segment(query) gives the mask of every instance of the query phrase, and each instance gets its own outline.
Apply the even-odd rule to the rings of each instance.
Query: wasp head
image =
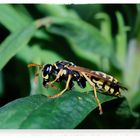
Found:
[[[52,72],[52,65],[51,64],[47,64],[43,66],[42,73],[42,77],[47,80],[48,78],[49,80],[49,77]]]

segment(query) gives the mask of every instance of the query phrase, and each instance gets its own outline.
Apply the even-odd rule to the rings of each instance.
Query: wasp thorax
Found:
[[[48,64],[44,65],[44,66],[42,70],[42,75],[45,79],[49,79],[46,77],[48,77],[50,73],[51,75],[52,69],[52,65],[51,64]]]
[[[64,60],[60,61],[57,61],[56,64],[59,68],[62,68],[66,66],[75,66],[75,64],[71,62]]]

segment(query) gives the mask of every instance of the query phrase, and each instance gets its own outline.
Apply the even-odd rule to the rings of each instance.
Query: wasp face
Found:
[[[43,81],[43,85],[46,87],[48,87],[48,83],[50,80],[50,76],[52,72],[52,65],[51,64],[47,64],[43,66],[42,73]]]
[[[42,70],[42,77],[47,80],[48,78],[49,80],[49,75],[51,74],[52,70],[52,65],[51,64],[48,64],[44,65],[44,66]]]

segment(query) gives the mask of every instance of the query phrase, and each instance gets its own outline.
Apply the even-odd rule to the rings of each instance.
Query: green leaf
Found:
[[[58,5],[54,4],[53,5],[51,4],[39,4],[37,5],[36,6],[38,10],[39,8],[39,12],[40,11],[46,15],[47,14],[51,15],[49,16],[62,17],[77,18],[79,18],[75,11],[73,10],[67,9],[65,5],[60,5],[56,4]]]
[[[0,70],[4,67],[9,60],[19,51],[24,47],[25,47],[31,38],[34,34],[37,28],[36,27],[34,23],[17,31],[8,36],[1,45],[0,48],[0,59],[1,57],[0,66]]]
[[[108,14],[104,13],[97,13],[95,16],[96,19],[101,20],[101,24],[100,22],[101,26],[100,24],[101,28],[101,32],[102,34],[110,44],[112,44],[112,40],[113,42],[111,31],[112,33],[111,28],[111,20]]]
[[[20,19],[21,17],[23,21],[24,19],[25,24],[32,22],[34,18],[32,16],[30,12],[26,7],[25,5],[14,5],[13,7],[16,11],[20,17]]]
[[[134,35],[137,39],[139,42],[140,38],[140,4],[138,4],[136,5],[137,9],[137,13],[135,21],[134,30],[133,28],[134,32]]]
[[[126,96],[132,108],[134,108],[138,103],[138,98],[140,101],[140,95],[139,97],[140,89],[139,83],[140,79],[140,65],[139,60],[140,56],[139,53],[140,55],[140,50],[139,41],[135,39],[132,40],[131,39],[128,45],[129,47],[128,51],[126,64],[125,68],[123,72],[124,77],[124,81],[126,84],[129,90],[128,89],[128,93],[127,96]]]
[[[105,129],[122,129],[135,128],[137,124],[138,119],[138,115],[136,113],[132,112],[127,100],[125,99],[127,98],[123,98],[119,99],[116,99],[105,103],[103,107],[104,111],[104,114],[101,116],[96,116],[97,110],[95,112],[95,110],[90,113],[82,123],[77,126],[77,128],[89,129],[90,128],[95,129],[93,128],[100,129],[98,128]],[[93,118],[94,115],[94,120]],[[89,123],[90,121],[90,125]]]
[[[30,63],[31,62],[36,63],[41,62],[42,64],[49,63],[53,64],[54,63],[59,60],[63,60],[63,58],[61,56],[54,52],[50,50],[45,50],[41,49],[39,45],[35,45],[31,47],[24,47],[19,53],[18,52],[16,56],[21,59],[25,61],[26,63]]]
[[[124,19],[120,12],[116,12],[116,15],[118,23],[118,32],[116,38],[116,55],[120,65],[122,68],[125,66],[125,62],[127,50],[127,31],[128,31],[131,29],[127,26],[125,26]]]
[[[100,56],[109,58],[111,55],[112,50],[111,46],[108,42],[97,29],[93,26],[79,19],[72,20],[68,18],[52,18],[51,20],[52,24],[46,29],[51,32],[62,36],[66,38],[69,42],[72,48],[75,52],[76,53],[82,57],[96,63],[96,64],[100,64]],[[92,59],[91,57],[92,55]]]
[[[101,20],[100,24],[100,28],[102,29],[100,29],[102,34],[106,39],[111,46],[113,46],[113,42],[111,30],[111,20],[108,14],[104,13],[97,13],[95,16],[96,19]],[[105,59],[104,57],[102,64],[103,62],[102,66],[103,64],[103,70],[105,71],[109,71],[110,67],[109,63],[110,65],[110,60],[109,59]],[[113,55],[112,57],[114,57]]]
[[[19,14],[12,6],[12,5],[1,4],[0,7],[0,21],[5,27],[11,31],[14,31],[20,29],[29,23],[31,21],[27,21],[27,17],[25,21],[25,18],[23,16],[19,15]]]
[[[0,73],[0,98],[3,94],[4,85],[3,82],[3,74],[1,70]]]
[[[4,106],[0,109],[0,128],[49,128],[47,129],[54,128],[52,129],[59,128],[73,128],[77,126],[91,111],[97,107],[97,105],[92,93],[81,93],[73,91],[71,91],[67,92],[58,98],[54,99],[49,99],[45,96],[41,95],[36,95],[18,99]],[[113,97],[108,96],[100,94],[99,93],[99,97],[102,103],[113,99]],[[100,114],[96,113],[97,117]],[[94,115],[93,118],[94,120]]]

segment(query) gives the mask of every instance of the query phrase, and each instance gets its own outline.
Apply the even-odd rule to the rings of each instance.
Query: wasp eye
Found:
[[[52,67],[50,64],[48,64],[44,66],[43,71],[43,75],[45,78],[46,75],[51,73]]]

